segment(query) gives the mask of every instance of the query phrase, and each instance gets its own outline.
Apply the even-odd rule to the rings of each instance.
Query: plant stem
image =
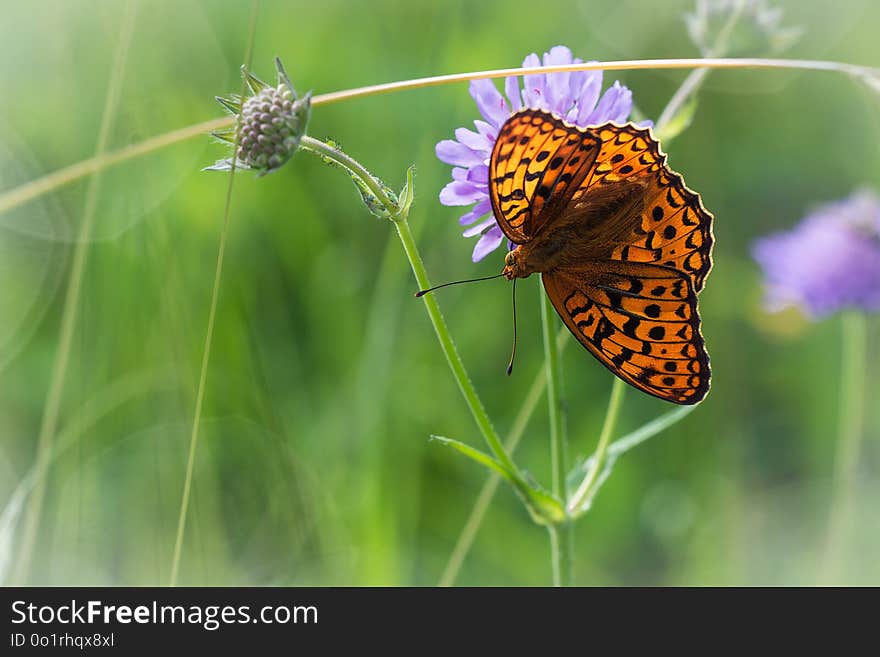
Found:
[[[81,290],[87,264],[89,244],[94,224],[101,181],[100,172],[94,171],[86,192],[83,214],[74,249],[69,281],[64,300],[58,347],[53,364],[51,377],[37,442],[34,487],[29,503],[17,560],[16,579],[19,584],[26,582],[30,569],[33,547],[38,531],[48,472],[51,461],[64,387],[78,315]],[[95,149],[96,157],[100,157],[105,151],[116,113],[136,14],[136,3],[132,1],[125,4],[120,32]]]
[[[842,351],[839,402],[838,434],[834,464],[830,510],[822,574],[824,583],[829,585],[838,584],[842,573],[842,564],[851,527],[855,484],[864,421],[867,354],[867,319],[864,313],[852,311],[843,314],[841,318]]]
[[[592,467],[572,497],[568,506],[568,512],[573,513],[590,497],[593,487],[604,464],[610,438],[613,433],[619,413],[624,392],[626,385],[622,379],[615,377],[608,406],[596,450],[594,454]]]
[[[541,305],[541,313],[547,387],[552,478],[552,493],[561,500],[565,501],[565,488],[566,466],[565,454],[566,448],[561,415],[559,381],[559,360],[553,328],[555,313],[552,303],[542,287],[538,287]]]
[[[483,436],[496,459],[514,474],[520,472],[504,448],[468,375],[437,303],[433,295],[427,294],[422,297],[424,304],[452,373]],[[394,219],[395,226],[420,289],[426,289],[431,286],[423,263],[414,241],[405,216]]]
[[[559,361],[554,329],[555,308],[541,285],[537,287],[540,298],[543,340],[545,356],[552,479],[552,492],[567,508],[566,497],[566,441],[561,414]],[[567,518],[563,523],[550,529],[553,582],[555,586],[566,586],[571,585],[573,553],[573,543],[570,523]]]
[[[433,295],[427,294],[422,297],[430,319],[452,373],[483,436],[496,459],[519,478],[519,471],[507,453],[466,371],[438,305]],[[339,149],[311,137],[303,136],[300,146],[304,149],[330,159],[357,175],[387,210],[395,227],[420,289],[431,287],[423,262],[411,233],[405,213],[400,213],[379,182],[365,167]]]
[[[234,118],[221,117],[168,132],[109,153],[101,154],[65,167],[40,178],[0,193],[0,215],[8,211],[93,173],[172,145],[232,125]],[[564,66],[542,67],[542,72],[594,70],[649,70],[725,68],[730,69],[794,69],[835,72],[874,82],[880,79],[880,69],[839,62],[806,60],[730,58],[706,59],[683,59],[633,60],[579,64]],[[378,94],[468,81],[475,79],[489,79],[529,73],[528,69],[516,68],[429,77],[351,89],[314,96],[311,102],[315,106]]]
[[[488,477],[480,491],[456,543],[441,577],[438,582],[438,586],[447,587],[454,584],[464,560],[472,545],[487,510],[501,481],[501,476],[493,472]],[[512,455],[519,443],[544,391],[547,381],[545,368],[541,368],[534,380],[522,404],[504,444],[505,451]],[[556,348],[561,354],[570,342],[568,329],[563,327],[556,335]]]
[[[223,221],[215,267],[211,300],[202,357],[199,380],[190,438],[186,469],[170,572],[169,586],[173,587],[177,585],[178,574],[194,471],[195,458],[199,435],[200,423],[215,321],[231,212],[230,213],[237,158],[232,157],[225,200]],[[245,55],[246,69],[250,68],[259,3],[259,0],[252,0],[248,40]],[[237,153],[240,135],[236,130],[232,152]],[[239,96],[244,97],[246,92],[246,81],[243,75]]]
[[[552,583],[554,587],[568,586],[571,583],[566,581],[564,572],[565,568],[564,563],[565,557],[563,554],[564,546],[567,542],[562,535],[563,531],[559,525],[549,524],[547,526],[550,542]]]
[[[388,210],[389,214],[394,215],[396,207],[377,180],[365,167],[338,148],[304,134],[300,142],[300,148],[330,159],[357,174],[360,179],[365,183],[383,206]]]
[[[699,68],[692,70],[670,99],[656,122],[656,130],[658,134],[674,117],[690,96],[698,90],[710,70],[709,68]],[[717,40],[708,58],[719,57],[725,53],[730,35],[735,25],[738,21],[745,6],[744,0],[740,0],[727,22],[721,30]]]
[[[872,77],[880,75],[880,69],[870,67],[830,61],[760,58],[678,58],[670,59],[621,60],[541,67],[541,73],[570,72],[596,70],[664,70],[705,68],[728,69],[796,69],[839,72],[858,77]],[[508,68],[456,74],[442,75],[368,86],[318,95],[313,98],[313,105],[336,102],[361,97],[468,81],[476,79],[493,79],[534,73],[530,68]]]

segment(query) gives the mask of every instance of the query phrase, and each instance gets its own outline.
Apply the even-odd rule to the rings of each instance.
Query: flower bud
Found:
[[[245,100],[235,95],[228,98],[217,98],[224,108],[236,116],[235,126],[211,134],[225,142],[238,145],[235,164],[237,168],[256,170],[260,176],[278,169],[291,158],[298,148],[301,138],[305,134],[310,111],[310,92],[299,99],[280,61],[276,59],[278,82],[277,87],[271,87],[243,69],[246,82],[253,95]],[[231,170],[232,159],[224,159],[205,170]],[[236,134],[240,137],[236,143]]]

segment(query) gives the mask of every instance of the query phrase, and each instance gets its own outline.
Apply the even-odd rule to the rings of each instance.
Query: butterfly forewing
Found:
[[[574,194],[572,201],[589,203],[590,194],[599,188],[637,179],[644,181],[642,207],[637,220],[634,216],[630,236],[615,246],[612,257],[620,260],[636,262],[648,262],[677,269],[690,277],[696,293],[700,291],[711,266],[710,254],[712,245],[711,216],[702,205],[699,196],[686,187],[680,175],[666,167],[666,157],[647,129],[628,124],[623,126],[608,124],[591,129],[603,140],[600,152],[590,173],[582,185]]]
[[[539,110],[525,110],[508,119],[499,133],[490,160],[489,172],[491,201],[495,217],[506,236],[514,243],[523,244],[530,240],[564,208],[589,173],[599,151],[600,139],[595,135],[576,130],[551,115]]]

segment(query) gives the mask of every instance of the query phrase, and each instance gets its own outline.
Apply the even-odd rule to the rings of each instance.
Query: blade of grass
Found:
[[[27,581],[30,570],[33,548],[39,528],[48,471],[51,460],[64,386],[77,322],[82,282],[87,263],[88,245],[94,223],[101,180],[100,171],[95,170],[87,188],[82,220],[74,247],[69,281],[64,300],[58,346],[55,357],[37,443],[33,491],[30,497],[17,559],[16,582],[20,585]],[[96,157],[100,157],[105,151],[118,107],[119,98],[136,15],[136,0],[131,0],[124,7],[119,40],[116,48],[95,149]]]
[[[169,586],[176,586],[179,573],[179,567],[192,483],[196,450],[199,436],[200,422],[209,362],[224,259],[229,225],[233,186],[236,169],[236,158],[233,157],[227,187],[223,220],[215,268],[211,301],[205,339],[189,447],[185,477],[172,559]],[[252,0],[245,59],[245,69],[250,70],[259,0]],[[246,89],[246,77],[242,76],[240,96],[244,97]],[[237,130],[232,152],[236,153],[238,149],[239,134]]]

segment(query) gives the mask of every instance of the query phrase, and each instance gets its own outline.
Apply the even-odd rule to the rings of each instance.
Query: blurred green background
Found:
[[[368,214],[343,174],[302,153],[280,172],[262,179],[237,173],[179,582],[192,585],[431,585],[437,582],[486,475],[474,464],[426,439],[434,432],[484,447],[439,349],[393,228]],[[821,581],[838,419],[841,319],[810,323],[793,311],[770,316],[761,309],[761,277],[748,252],[753,238],[794,224],[812,206],[880,182],[880,96],[842,75],[791,71],[723,71],[710,74],[692,126],[664,149],[716,217],[715,267],[701,298],[703,329],[714,367],[711,395],[691,416],[621,459],[576,533],[576,583],[609,585],[808,584]],[[85,179],[0,215],[0,578],[6,583],[151,585],[168,583],[227,186],[226,175],[199,171],[227,153],[205,135],[104,171],[95,201],[94,220],[37,533],[24,558],[20,551],[33,501],[28,487],[57,352],[74,243],[89,197]],[[274,55],[281,56],[298,88],[316,93],[421,76],[516,66],[525,55],[563,43],[587,60],[698,56],[681,19],[692,4],[684,1],[434,2],[262,1],[252,57],[255,73],[272,81]],[[90,0],[3,2],[0,67],[6,101],[0,107],[0,190],[7,190],[94,155],[127,3]],[[236,92],[248,34],[249,2],[138,1],[108,151],[221,115],[213,95]],[[492,274],[502,266],[499,253],[474,266],[456,220],[460,213],[437,202],[450,168],[434,158],[434,144],[478,117],[465,83],[373,97],[314,108],[310,134],[333,139],[396,188],[410,163],[417,166],[416,199],[410,220],[433,281]],[[512,378],[504,375],[510,340],[509,289],[501,281],[445,290],[439,300],[464,360],[499,431],[504,437],[543,361],[537,279],[521,285],[519,362]],[[456,582],[471,585],[541,585],[550,582],[547,532],[532,524],[515,495],[504,486],[496,496]],[[784,22],[805,30],[786,56],[880,65],[880,4],[868,0],[788,2]],[[855,502],[841,552],[840,583],[879,584],[880,414],[875,387],[868,390],[863,445],[851,484]],[[564,353],[565,401],[572,456],[593,451],[613,377],[574,345]],[[656,118],[686,72],[640,71],[605,76],[626,82],[645,115]],[[546,404],[541,401],[516,458],[542,482],[550,482]],[[634,429],[672,407],[628,388],[618,430]],[[866,381],[877,380],[878,322],[870,325]]]

